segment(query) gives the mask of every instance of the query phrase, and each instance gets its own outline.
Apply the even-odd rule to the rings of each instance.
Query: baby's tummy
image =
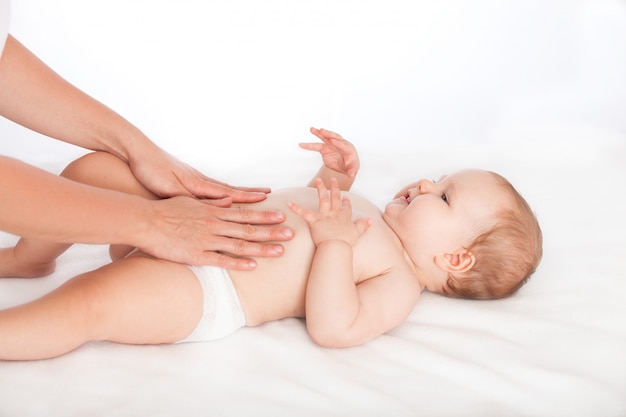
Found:
[[[309,270],[315,247],[310,237],[309,229],[306,222],[287,208],[287,198],[302,197],[298,192],[287,195],[281,194],[271,194],[265,202],[255,204],[255,208],[263,210],[272,209],[278,209],[283,211],[287,217],[284,224],[292,228],[294,232],[293,240],[281,242],[285,250],[282,256],[275,258],[256,258],[257,266],[253,271],[229,271],[231,277],[239,295],[248,326],[252,326],[287,317],[304,317],[304,301]],[[306,202],[296,201],[301,204]]]

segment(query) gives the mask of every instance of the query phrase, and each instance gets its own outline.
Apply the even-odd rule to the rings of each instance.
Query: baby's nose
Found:
[[[433,184],[432,182],[426,179],[422,179],[418,181],[417,186],[417,191],[421,194],[426,194],[430,192],[432,188]]]

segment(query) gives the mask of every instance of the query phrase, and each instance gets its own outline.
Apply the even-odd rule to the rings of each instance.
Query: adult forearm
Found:
[[[17,235],[67,243],[123,243],[137,245],[144,244],[140,240],[145,231],[151,211],[148,201],[134,196],[88,186],[54,175],[11,158],[0,156],[0,219],[0,229]]]
[[[101,150],[113,153],[127,161],[133,146],[146,146],[151,144],[140,131],[122,117],[101,103],[79,90],[52,70],[13,37],[9,35],[0,62],[0,115],[39,133],[92,150]]]

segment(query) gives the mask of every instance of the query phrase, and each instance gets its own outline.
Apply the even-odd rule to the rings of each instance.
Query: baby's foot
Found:
[[[21,259],[16,255],[14,247],[0,248],[0,277],[31,278],[42,277],[53,273],[56,267],[56,261],[46,262],[40,262],[40,263],[28,261]]]

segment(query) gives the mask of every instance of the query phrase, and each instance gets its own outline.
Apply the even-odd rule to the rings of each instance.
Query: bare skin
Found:
[[[401,324],[410,313],[423,289],[436,290],[448,272],[432,262],[433,253],[425,253],[426,264],[415,265],[415,253],[407,253],[399,236],[406,232],[392,230],[378,208],[362,197],[339,189],[339,183],[350,186],[353,179],[351,164],[333,161],[338,153],[345,155],[340,160],[346,163],[354,151],[348,148],[341,149],[345,144],[340,136],[328,131],[311,129],[325,144],[324,149],[316,149],[322,154],[325,164],[314,183],[315,187],[291,188],[270,194],[266,200],[245,206],[263,210],[289,209],[285,223],[296,232],[294,238],[285,244],[285,255],[279,258],[260,258],[254,271],[228,270],[244,310],[247,327],[287,317],[306,317],[307,330],[315,342],[324,346],[341,347],[357,345],[372,339]],[[204,301],[198,280],[187,266],[154,258],[141,252],[135,252],[101,268],[72,279],[51,293],[28,304],[0,311],[0,359],[42,359],[64,354],[89,341],[105,340],[133,344],[171,343],[183,339],[193,331],[200,318]],[[125,163],[106,154],[94,154],[87,170],[110,186],[154,199],[135,179]],[[410,190],[406,195],[420,204],[430,204],[441,210],[448,210],[435,185],[421,184],[419,191]],[[32,246],[30,260],[50,262],[68,245],[40,243],[40,247]],[[408,207],[407,197],[403,194],[389,204]],[[130,248],[112,248],[114,256],[123,256]],[[26,271],[29,265],[22,263],[19,267]],[[462,174],[461,179],[478,175]],[[457,262],[454,267],[465,267]],[[27,244],[26,239],[17,244]]]
[[[351,315],[355,325],[348,339],[333,340],[338,330],[322,331],[328,318],[319,313],[333,301],[319,294],[326,292],[324,279],[317,279],[319,285],[307,290],[315,274],[316,244],[311,237],[309,225],[301,216],[289,211],[285,224],[295,231],[295,237],[286,244],[285,256],[278,258],[259,258],[255,271],[229,270],[246,316],[246,325],[251,326],[286,317],[306,317],[310,332],[319,343],[338,346],[361,343],[401,323],[409,313],[420,292],[421,287],[397,237],[386,227],[377,207],[360,197],[346,193],[351,199],[346,226],[350,243],[342,239],[343,232],[335,235],[339,238],[318,244],[323,252],[348,251],[337,267],[350,275],[337,277],[346,284],[339,292],[349,291],[348,297],[341,296],[341,304],[353,309],[354,303],[346,302],[351,297],[371,297],[370,307],[359,321],[354,311],[339,313],[331,321],[345,328],[345,319],[336,320]],[[41,299],[0,312],[0,359],[32,359],[52,357],[68,352],[90,340],[107,340],[124,343],[168,343],[184,338],[195,328],[202,310],[203,300],[197,279],[187,266],[154,258],[140,251],[93,271],[76,277]],[[334,156],[330,144],[343,138],[328,138],[331,132],[311,130],[328,143],[322,153],[328,165],[351,173],[337,172],[327,167],[318,172],[332,187],[332,201],[321,180],[316,184],[319,188],[294,188],[270,194],[266,200],[248,205],[261,210],[286,209],[289,204],[295,211],[309,210],[311,214],[318,208],[320,196],[325,202],[324,211],[346,211],[340,196],[339,185],[331,176],[344,176],[344,184],[351,185],[358,166],[358,160],[341,167],[330,161]],[[149,198],[157,198],[136,181],[125,162],[104,153],[86,156],[69,167],[64,174],[73,178]],[[29,257],[14,257],[6,249],[1,256],[19,259],[18,267],[25,274],[36,275],[41,264],[52,263],[69,245],[21,239],[13,253],[30,253]],[[389,275],[390,268],[398,272],[392,275],[398,284],[386,288],[370,278]],[[115,257],[123,256],[130,248],[115,247],[111,250]],[[396,306],[390,314],[387,304]],[[8,264],[0,259],[0,265]]]
[[[0,156],[0,195],[12,197],[0,199],[0,230],[22,236],[69,243],[122,243],[134,245],[154,256],[195,265],[217,265],[230,268],[253,269],[257,263],[250,257],[265,256],[281,256],[283,248],[280,244],[263,242],[287,240],[291,237],[290,231],[279,225],[283,218],[283,213],[253,212],[229,209],[232,202],[254,202],[263,200],[270,189],[234,187],[208,177],[163,151],[135,126],[115,112],[66,81],[40,60],[15,38],[9,34],[0,61],[0,115],[41,134],[88,149],[108,152],[127,162],[135,178],[152,193],[168,200],[151,201],[111,190],[104,190],[72,182],[8,157]],[[50,265],[40,265],[37,275],[50,272]]]

